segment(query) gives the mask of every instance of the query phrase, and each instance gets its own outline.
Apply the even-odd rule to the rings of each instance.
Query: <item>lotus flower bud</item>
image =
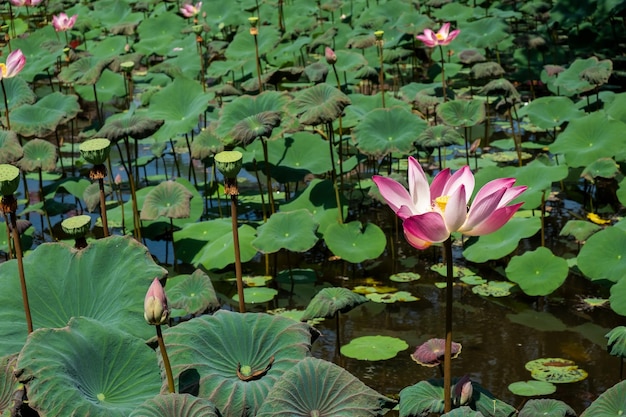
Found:
[[[325,50],[325,58],[328,64],[333,65],[337,62],[337,57],[335,53],[330,47],[326,47]]]
[[[149,324],[156,325],[160,325],[166,323],[169,317],[169,311],[166,298],[165,293],[161,284],[156,277],[153,281],[146,294],[144,302],[144,318]]]
[[[464,375],[461,379],[458,380],[453,389],[453,397],[455,405],[462,406],[466,404],[471,400],[473,393],[473,388],[472,383],[468,375]]]

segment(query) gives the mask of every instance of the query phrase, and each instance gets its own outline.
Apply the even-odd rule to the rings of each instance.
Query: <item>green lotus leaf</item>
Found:
[[[99,320],[136,336],[147,338],[153,335],[150,327],[145,325],[141,302],[151,281],[156,277],[161,278],[165,276],[166,271],[154,262],[146,247],[127,237],[112,236],[92,243],[81,252],[61,243],[47,243],[39,246],[23,260],[34,328],[52,328],[65,326],[71,317],[85,316]],[[0,319],[5,323],[0,328],[0,356],[19,351],[24,343],[26,325],[21,297],[15,295],[20,293],[16,259],[0,264],[0,282],[3,290],[0,294],[0,304],[4,306],[0,313]]]
[[[278,291],[272,288],[262,287],[249,287],[244,289],[244,297],[245,303],[253,304],[266,303],[274,299],[278,293]],[[237,301],[239,300],[237,292],[231,298],[232,300]]]
[[[609,353],[614,356],[626,357],[626,326],[619,326],[614,328],[608,333],[604,337],[608,338],[607,346]]]
[[[464,276],[460,278],[461,279],[459,280],[468,285],[479,285],[487,283],[487,281],[483,278],[479,276],[473,275],[470,276]]]
[[[611,61],[607,60],[599,61],[595,56],[587,59],[578,58],[564,71],[557,75],[559,77],[549,77],[547,85],[550,90],[559,95],[574,96],[583,92],[591,90],[595,87],[594,83],[590,82],[593,78],[594,68],[603,68],[607,71],[610,71]],[[583,73],[592,76],[587,78],[582,77]]]
[[[75,83],[79,85],[93,85],[99,80],[103,72],[113,60],[113,57],[102,59],[92,56],[83,57],[73,62],[63,69],[59,74],[59,79],[66,83]]]
[[[399,291],[392,293],[366,293],[366,298],[374,302],[381,303],[386,303],[386,304],[398,302],[410,302],[420,300],[416,297],[410,293],[405,291]]]
[[[111,116],[106,119],[105,123],[95,136],[109,139],[111,142],[116,142],[123,138],[128,137],[135,139],[143,139],[155,134],[164,123],[164,120],[151,118],[147,112],[140,112],[136,111],[136,106],[131,105],[130,109],[126,112],[116,114]]]
[[[207,269],[221,269],[235,262],[234,249],[232,237],[232,224],[230,219],[217,219],[195,223],[189,223],[180,230],[174,232],[174,242],[177,257],[185,263],[190,263],[195,266],[202,265]],[[258,253],[251,243],[255,237],[255,229],[245,224],[240,226],[238,230],[240,242],[241,262],[248,262]]]
[[[145,401],[132,412],[129,417],[161,417],[166,416],[189,417],[219,417],[220,415],[214,404],[210,401],[187,394],[167,393],[169,394],[160,394]]]
[[[559,236],[570,236],[574,237],[577,241],[582,242],[586,241],[590,236],[599,231],[603,228],[589,221],[579,220],[568,220],[568,222],[564,225],[559,234]]]
[[[298,284],[313,283],[317,281],[317,275],[314,269],[301,269],[295,268],[297,269],[292,269],[284,270],[279,272],[276,277],[276,281],[280,283],[289,283],[293,282]]]
[[[522,108],[523,112],[520,112],[519,116],[527,115],[531,123],[544,130],[551,130],[560,126],[564,123],[581,117],[585,114],[577,108],[569,97],[557,96],[550,96],[548,97],[541,97],[532,101],[526,106]]]
[[[23,149],[18,140],[16,133],[12,131],[2,130],[0,133],[0,164],[10,164],[14,163],[18,160],[23,157]]]
[[[239,31],[226,49],[225,55],[228,60],[255,60],[255,47],[254,36],[251,35],[246,27],[242,25],[244,29]],[[280,36],[278,29],[272,26],[262,26],[257,37],[259,56],[269,54],[279,42]]]
[[[27,64],[20,73],[19,76],[28,82],[33,82],[36,76],[40,74],[46,74],[49,69],[52,73],[54,68],[56,68],[57,60],[63,56],[63,51],[65,43],[60,41],[52,25],[45,25],[45,26],[29,32],[29,36],[19,37],[11,40],[11,47],[15,50],[20,49],[26,57]],[[13,121],[13,115],[11,111],[11,121]]]
[[[537,416],[556,417],[564,417],[568,416],[575,417],[576,415],[574,410],[562,401],[551,399],[530,399],[524,406],[522,410],[520,410],[519,417],[533,417]]]
[[[194,195],[183,185],[173,181],[162,182],[151,190],[146,196],[141,209],[141,220],[155,220],[162,216],[172,219],[189,218],[191,214],[190,201]]]
[[[511,82],[504,78],[494,80],[490,81],[479,90],[479,93],[486,96],[490,96],[503,97],[511,99],[519,99],[521,95],[520,94],[515,87]]]
[[[209,160],[209,158],[224,150],[224,146],[213,130],[214,129],[203,129],[199,134],[195,136],[191,144],[191,157],[205,162]]]
[[[204,93],[200,84],[196,81],[183,78],[176,78],[172,83],[150,97],[149,114],[150,118],[165,121],[163,127],[154,134],[164,140],[168,140],[173,137],[189,132],[197,126],[199,122],[199,118],[209,106],[209,102],[215,95],[211,93]]]
[[[463,252],[463,256],[468,260],[472,262],[480,263],[501,258],[513,252],[517,247],[521,239],[531,237],[539,231],[541,226],[539,218],[513,218],[496,232],[476,238],[470,238],[467,243]]]
[[[266,286],[268,282],[269,282],[274,278],[271,276],[259,275],[257,276],[243,276],[242,279],[243,283],[248,287],[262,287]],[[228,281],[236,281],[235,276]]]
[[[215,403],[223,416],[228,417],[240,416],[251,417],[255,415],[272,387],[281,376],[301,360],[310,355],[311,334],[308,325],[296,322],[287,318],[259,313],[237,313],[220,310],[213,315],[198,317],[169,329],[164,332],[164,336],[173,371],[180,393],[195,393],[197,397],[207,399]]]
[[[502,297],[510,295],[510,290],[516,284],[506,281],[489,281],[486,283],[477,285],[472,288],[472,292],[479,295],[484,296],[498,297]]]
[[[453,265],[453,276],[459,278],[466,276],[474,275],[475,271],[467,267]],[[431,266],[429,270],[436,272],[445,278],[447,275],[447,265],[443,263],[438,263]]]
[[[325,233],[327,227],[336,223],[339,216],[339,210],[337,207],[337,200],[332,182],[328,180],[322,180],[317,178],[308,183],[310,184],[298,195],[288,203],[283,204],[279,207],[284,211],[292,211],[300,209],[307,209],[313,215],[315,222],[319,224],[317,231],[320,233]],[[348,212],[347,205],[343,204],[342,208],[344,219]]]
[[[398,282],[410,282],[415,281],[421,278],[421,277],[419,273],[411,272],[402,272],[391,275],[389,278],[391,281]]]
[[[361,151],[367,155],[376,156],[383,156],[392,152],[409,153],[414,147],[414,143],[427,126],[426,122],[416,115],[408,111],[396,108],[380,108],[372,111],[366,114],[353,130],[353,134],[356,145]]]
[[[23,148],[24,153],[22,158],[19,162],[21,169],[27,172],[46,171],[53,171],[56,169],[57,155],[57,148],[50,142],[40,139],[32,139],[25,144]]]
[[[562,285],[567,277],[569,270],[566,260],[553,254],[550,249],[544,247],[540,247],[535,250],[527,252],[520,256],[515,256],[510,260],[506,270],[506,275],[509,280],[518,284],[525,294],[533,296],[542,296],[549,295]]]
[[[65,95],[59,92],[54,92],[49,94],[34,104],[25,104],[10,112],[10,117],[12,130],[21,135],[27,137],[35,136],[40,137],[45,137],[55,131],[58,125],[67,121],[75,117],[80,110],[77,97],[73,95]]]
[[[84,189],[82,196],[76,198],[83,199],[86,205],[86,209],[90,212],[94,212],[100,208],[100,188],[98,182],[93,182],[95,183],[88,184]],[[108,185],[105,184],[105,191],[104,189],[105,196],[109,196],[112,192],[112,188]],[[107,201],[107,206],[114,203]]]
[[[536,369],[531,371],[531,377],[541,381],[556,383],[569,383],[581,381],[587,378],[588,374],[586,371],[575,366],[548,366]]]
[[[607,179],[611,179],[616,177],[620,172],[620,168],[613,158],[601,158],[597,160],[586,166],[580,176],[590,182],[595,184],[595,179],[599,177]]]
[[[352,127],[362,120],[367,113],[376,109],[380,109],[382,107],[382,98],[380,93],[374,95],[350,94],[348,96],[352,104],[345,109],[345,117],[342,119],[343,123],[343,127]],[[389,107],[399,107],[411,112],[411,106],[407,103],[386,95],[385,98],[386,105]]]
[[[258,250],[263,253],[273,253],[283,249],[296,252],[305,252],[313,247],[318,240],[315,232],[317,225],[312,215],[306,209],[298,209],[300,210],[280,212],[273,214],[266,223],[257,228],[257,238],[252,241],[252,245]]]
[[[615,95],[610,103],[606,103],[605,107],[605,111],[609,118],[615,119],[626,123],[626,94],[624,93],[615,94]]]
[[[173,13],[162,13],[162,14],[142,20],[137,29],[140,41],[132,45],[134,50],[147,56],[154,54],[165,56],[171,51],[173,43],[181,38],[181,33],[185,25],[184,19]]]
[[[20,241],[22,250],[25,251],[29,250],[32,247],[34,239],[33,240],[33,235],[35,231],[34,228],[30,228],[32,222],[22,219],[17,220],[18,231],[20,231]],[[9,247],[7,231],[7,226],[5,221],[0,222],[0,251],[7,253],[9,252]],[[2,351],[0,347],[0,354],[2,354]]]
[[[624,248],[626,244],[626,232],[616,227],[609,227],[592,235],[581,249],[578,258],[578,266],[583,274],[590,278],[592,281],[604,279],[607,279],[613,282],[619,282],[626,272],[626,257],[624,257]]]
[[[246,144],[259,137],[267,138],[271,136],[273,129],[279,125],[281,121],[281,116],[279,112],[271,111],[265,111],[245,118],[235,125],[230,134],[233,140]]]
[[[481,412],[472,410],[470,407],[466,406],[461,406],[463,407],[456,408],[447,413],[441,415],[441,417],[483,417],[485,416]]]
[[[301,91],[297,94],[293,103],[299,119],[302,124],[307,125],[321,125],[333,121],[343,114],[343,109],[351,103],[350,99],[343,93],[335,87],[325,83],[321,83]]]
[[[16,363],[17,363],[17,354],[13,355],[8,355],[0,358],[0,411],[7,410],[13,405],[14,396],[19,384],[14,375]]]
[[[303,314],[302,320],[304,321],[315,318],[327,318],[332,317],[338,313],[346,313],[359,305],[368,301],[367,298],[352,291],[346,288],[336,287],[322,289],[312,298]]]
[[[502,19],[495,17],[487,17],[470,22],[465,22],[463,25],[461,35],[462,40],[476,48],[489,48],[500,43],[510,35],[507,32],[507,25]]]
[[[581,118],[573,119],[550,147],[551,152],[564,154],[567,160],[568,165],[572,167],[581,167],[586,166],[601,158],[612,158],[626,145],[626,138],[622,134],[626,126],[623,122],[609,118],[601,112],[594,112]]]
[[[351,221],[353,222],[342,224],[336,223],[328,226],[323,233],[325,243],[328,247],[335,255],[348,262],[355,263],[359,263],[369,259],[375,259],[383,253],[386,245],[387,240],[383,231],[375,224],[369,223],[364,227],[360,221]]]
[[[536,396],[553,394],[556,390],[556,386],[549,382],[532,380],[528,381],[520,381],[509,384],[508,388],[513,394],[521,396],[533,397]]]
[[[138,23],[143,19],[144,14],[135,12],[134,14],[130,3],[124,0],[106,0],[93,4],[93,9],[97,14],[97,18],[100,24],[104,27],[109,27],[117,24],[133,22]]]
[[[428,126],[419,136],[416,141],[419,144],[425,147],[433,147],[433,148],[446,146],[456,144],[461,144],[465,142],[462,135],[455,129],[449,126],[444,125]]]
[[[271,389],[265,401],[258,411],[257,417],[285,417],[323,415],[340,417],[363,416],[383,416],[393,405],[393,401],[385,397],[368,387],[347,371],[339,366],[324,360],[310,357],[302,360],[282,376]]]
[[[623,415],[626,410],[626,381],[621,381],[604,392],[594,401],[591,404],[579,417],[611,416],[618,416]]]
[[[20,381],[27,384],[29,405],[43,415],[70,415],[75,414],[108,417],[126,417],[141,402],[151,397],[160,389],[161,383],[160,371],[152,350],[146,345],[144,340],[90,318],[76,317],[70,320],[67,327],[55,329],[40,329],[30,334],[20,354],[17,366]],[[151,328],[144,323],[144,327]]]
[[[476,125],[485,119],[485,108],[483,100],[473,99],[471,100],[452,100],[441,104],[437,109],[437,113],[444,123],[450,126],[457,127],[470,127]]]
[[[95,42],[89,45],[89,53],[98,60],[107,60],[111,59],[111,61],[118,60],[121,55],[125,54],[125,48],[128,43],[128,37],[124,35],[114,36],[111,35],[97,42]],[[112,70],[115,67],[111,66]]]
[[[341,347],[341,354],[347,357],[361,360],[372,361],[385,360],[393,358],[401,351],[406,350],[409,346],[404,340],[394,337],[377,335],[375,336],[365,336],[356,338],[352,340],[347,344]]]
[[[9,110],[12,112],[14,108],[16,108],[24,104],[30,104],[34,103],[36,99],[36,95],[30,88],[27,82],[21,77],[14,77],[3,79],[4,89],[0,89],[0,98],[4,103],[5,95],[4,96],[6,90],[6,99],[9,106]]]
[[[169,304],[171,307],[184,310],[189,314],[195,315],[210,310],[214,310],[219,309],[220,305],[211,281],[208,275],[198,268],[192,274],[186,275],[180,275],[168,279],[166,290]]]
[[[609,300],[611,309],[618,314],[626,317],[626,280],[621,279],[611,287]]]
[[[101,103],[109,102],[117,98],[123,98],[127,95],[125,88],[125,81],[123,75],[112,71],[108,69],[105,69],[95,84],[87,86],[85,85],[75,85],[74,89],[81,98],[88,101],[97,101]],[[94,85],[96,91],[94,94]]]

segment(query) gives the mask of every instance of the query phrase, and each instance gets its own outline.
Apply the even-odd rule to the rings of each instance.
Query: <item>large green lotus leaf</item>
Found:
[[[23,146],[24,153],[23,158],[18,162],[21,169],[27,172],[46,171],[48,172],[56,170],[57,150],[56,146],[49,142],[41,139],[32,139]]]
[[[163,124],[165,120],[155,119],[152,118],[147,111],[137,111],[136,106],[132,103],[128,111],[116,114],[111,116],[106,119],[105,123],[95,136],[99,138],[106,138],[113,142],[116,142],[126,137],[128,137],[139,140],[144,139],[154,134]]]
[[[611,287],[609,300],[611,309],[615,312],[623,316],[626,316],[626,280],[621,279]]]
[[[58,76],[60,80],[66,83],[75,83],[79,85],[92,85],[97,82],[105,69],[113,61],[113,57],[102,59],[92,56],[86,56],[75,61],[62,69]]]
[[[318,318],[327,318],[332,317],[338,313],[346,313],[359,305],[368,301],[367,298],[346,288],[336,287],[326,288],[319,291],[310,301],[302,317],[302,321]]]
[[[322,125],[333,121],[343,114],[343,109],[351,103],[350,99],[343,93],[335,87],[325,83],[321,83],[311,87],[307,88],[298,92],[293,103],[294,107],[294,111],[298,114],[298,118],[301,123],[305,125]]]
[[[274,140],[267,142],[268,154],[268,160],[271,166],[271,177],[282,183],[302,181],[308,173],[323,174],[329,172],[332,166],[329,154],[329,144],[319,136],[309,132],[298,132],[284,138]],[[247,152],[253,152],[257,155],[263,155],[262,145],[261,141],[255,141],[245,147]],[[257,170],[265,172],[265,161],[257,161]],[[254,170],[254,164],[246,164],[246,168],[249,172]],[[339,160],[336,152],[333,148],[334,160]]]
[[[364,228],[360,221],[351,221],[353,222],[342,224],[337,223],[329,225],[325,230],[323,234],[324,240],[328,247],[335,255],[348,262],[355,263],[359,263],[369,259],[375,259],[383,253],[386,245],[387,240],[383,231],[376,224],[368,223]]]
[[[611,102],[606,104],[604,109],[609,118],[615,119],[626,123],[626,93],[618,93],[620,94],[615,94]]]
[[[20,77],[9,78],[3,79],[4,89],[0,89],[0,99],[4,104],[5,96],[4,90],[6,93],[6,99],[9,106],[9,110],[12,110],[24,104],[30,104],[36,101],[36,96],[24,79]]]
[[[95,96],[93,85],[76,85],[75,88],[77,94],[83,99],[89,101],[98,101],[99,104],[109,102],[117,98],[122,98],[126,97],[125,82],[123,75],[105,69],[99,78],[95,83],[96,91]]]
[[[538,416],[555,417],[563,417],[570,416],[575,417],[576,415],[575,411],[565,403],[561,401],[552,399],[530,399],[524,406],[522,410],[520,410],[519,417],[534,417]]]
[[[240,25],[243,29],[238,32],[225,51],[225,55],[228,60],[255,60],[255,43],[254,36],[250,35],[249,31],[246,25]],[[262,26],[257,37],[259,56],[269,54],[279,42],[280,36],[278,29],[273,26]]]
[[[44,137],[54,132],[59,124],[66,122],[75,117],[81,109],[78,103],[78,97],[73,95],[66,95],[59,92],[54,92],[49,94],[34,104],[26,104],[17,108],[10,113],[11,126],[14,131],[22,136],[31,137],[31,136]]]
[[[619,416],[622,415],[626,412],[626,381],[621,381],[601,394],[579,417]]]
[[[197,269],[191,274],[179,275],[168,279],[166,289],[169,305],[174,308],[185,310],[189,314],[198,314],[208,310],[215,310],[219,308],[220,304],[209,276],[201,270]]]
[[[129,237],[112,236],[93,242],[84,250],[77,250],[61,243],[46,243],[39,246],[23,261],[34,328],[52,328],[65,326],[70,318],[81,316],[94,318],[137,336],[147,338],[153,333],[150,327],[144,324],[142,302],[150,282],[156,277],[163,278],[167,271],[155,263],[145,247]],[[17,294],[21,294],[16,259],[0,264],[0,286],[4,289],[0,294],[0,319],[4,323],[0,328],[0,356],[20,351],[26,336],[26,326],[22,300]]]
[[[581,178],[583,178],[593,184],[596,180],[596,178],[612,179],[620,174],[620,167],[613,158],[601,158],[584,167],[585,168],[580,175]]]
[[[208,269],[221,269],[235,262],[231,219],[217,219],[194,223],[190,223],[184,226],[181,230],[174,232],[174,242],[177,257],[184,262],[193,264],[195,266],[202,265]],[[248,262],[258,253],[251,243],[255,237],[255,229],[249,225],[243,224],[238,229],[242,262]]]
[[[596,67],[606,67],[611,61],[599,61],[595,56],[587,59],[577,59],[564,71],[557,75],[559,77],[551,77],[547,79],[547,85],[551,92],[559,95],[572,96],[594,89],[594,84],[580,75],[586,71],[589,71]]]
[[[207,399],[214,402],[224,417],[250,417],[254,416],[266,397],[270,389],[282,375],[301,360],[310,355],[311,334],[308,325],[287,318],[260,313],[236,313],[219,309],[214,315],[195,318],[165,331],[164,336],[173,371],[180,393],[195,393],[198,397]]]
[[[133,13],[131,5],[127,0],[104,0],[93,4],[94,13],[96,14],[98,22],[104,27],[110,27],[122,23],[140,23],[145,16],[141,13]],[[89,50],[91,53],[91,48]]]
[[[465,22],[462,27],[461,33],[459,37],[459,41],[463,41],[475,48],[491,48],[495,45],[497,45],[510,36],[507,32],[507,25],[502,19],[495,17],[488,17],[476,20],[472,22]]]
[[[345,109],[346,114],[342,121],[343,121],[343,127],[352,127],[358,124],[364,118],[366,114],[374,110],[382,108],[382,98],[380,93],[373,95],[351,94],[348,96],[352,104]],[[411,112],[411,107],[408,103],[386,95],[385,98],[385,103],[387,107],[401,108],[407,111]]]
[[[219,417],[220,415],[214,404],[210,401],[187,394],[167,393],[169,394],[160,394],[145,401],[131,413],[129,417],[163,417],[167,416],[186,417]]]
[[[172,43],[181,38],[181,33],[185,25],[184,19],[174,13],[162,13],[161,15],[142,20],[137,28],[137,32],[141,40],[133,45],[134,50],[147,56],[154,54],[164,56],[168,54],[172,48]]]
[[[65,43],[60,41],[52,25],[45,25],[45,26],[29,32],[29,36],[15,38],[11,40],[11,46],[13,50],[20,49],[26,57],[26,64],[18,76],[29,82],[33,82],[36,76],[40,74],[46,74],[49,69],[52,74],[58,59],[63,56],[63,51]],[[8,55],[8,51],[5,51],[4,56]]]
[[[473,99],[471,100],[453,100],[443,103],[437,107],[437,113],[438,115],[446,125],[457,127],[470,127],[476,125],[484,120],[485,116],[485,108],[484,101],[477,99]]]
[[[163,119],[165,122],[164,126],[156,133],[157,137],[164,140],[168,140],[173,137],[190,132],[193,129],[198,125],[200,116],[209,107],[209,102],[213,97],[214,93],[203,93],[202,87],[197,81],[184,78],[176,78],[172,83],[155,94],[150,98],[149,116],[154,119]]]
[[[191,157],[203,161],[208,166],[207,162],[210,162],[210,158],[216,154],[224,150],[224,145],[215,134],[212,128],[208,128],[202,130],[199,134],[195,136],[191,144]]]
[[[520,109],[519,116],[527,115],[531,123],[543,130],[551,130],[562,125],[564,123],[581,117],[585,114],[576,107],[572,100],[567,97],[559,96],[550,96],[548,97],[541,97],[532,101],[526,106]]]
[[[16,133],[12,131],[2,130],[0,133],[0,164],[13,164],[23,156],[23,149],[18,140]]]
[[[161,183],[149,191],[144,200],[141,210],[141,220],[155,220],[162,216],[172,219],[189,218],[191,213],[190,201],[194,195],[183,185],[170,180]]]
[[[360,360],[371,361],[386,360],[395,357],[399,352],[407,349],[408,345],[404,340],[389,336],[375,335],[373,336],[365,336],[356,338],[340,348],[341,354],[347,357]]]
[[[584,117],[572,120],[567,127],[550,147],[551,152],[564,154],[570,167],[582,167],[590,164],[598,159],[613,157],[626,146],[626,137],[622,134],[626,128],[626,124],[620,121],[608,118],[601,112],[594,112]]]
[[[353,131],[354,139],[359,150],[367,155],[374,156],[383,156],[393,152],[408,153],[414,149],[414,143],[422,132],[426,129],[427,123],[418,116],[410,112],[400,108],[384,108],[373,110],[365,115],[362,121],[357,124]]]
[[[283,249],[295,252],[305,252],[313,247],[318,240],[315,232],[317,225],[312,215],[305,209],[299,209],[294,211],[287,211],[275,213],[269,218],[267,222],[257,228],[257,238],[252,241],[252,245],[258,250],[263,253],[273,253]]]
[[[608,333],[604,336],[608,339],[607,344],[607,348],[610,354],[614,356],[626,357],[626,326],[618,326],[613,329]]]
[[[323,234],[328,226],[337,223],[339,211],[334,193],[334,188],[332,182],[328,180],[314,179],[309,184],[305,190],[291,201],[281,205],[281,210],[286,211],[290,211],[305,208],[314,216],[315,220],[319,225],[318,232]],[[342,205],[344,219],[347,214],[347,205]]]
[[[17,354],[12,355],[8,355],[0,358],[0,412],[7,410],[13,405],[14,396],[19,384],[14,375],[15,367],[17,360]]]
[[[302,360],[295,366],[284,374],[271,389],[265,401],[259,410],[257,417],[302,417],[314,415],[339,417],[368,416],[383,416],[393,405],[393,401],[387,398],[368,387],[347,371],[339,366],[324,360],[311,357]]]
[[[441,417],[485,417],[481,412],[472,410],[469,406],[463,406],[461,407],[452,409],[450,412],[441,415]]]
[[[577,259],[578,266],[583,273],[592,280],[596,280],[607,279],[613,282],[617,282],[622,279],[626,273],[626,254],[625,250],[626,246],[626,231],[613,227],[607,227],[607,228],[592,235],[581,249]]]
[[[468,240],[463,251],[463,255],[468,261],[479,263],[499,259],[513,252],[517,247],[521,239],[531,237],[541,229],[541,222],[539,218],[516,218],[514,217],[496,232],[478,237],[473,237]]]
[[[529,381],[520,381],[509,384],[508,389],[515,395],[532,397],[536,396],[553,394],[556,390],[556,386],[549,382],[531,380]]]
[[[506,270],[506,275],[509,280],[518,284],[521,289],[528,295],[533,296],[542,296],[549,295],[557,289],[564,283],[569,271],[569,268],[566,260],[553,254],[550,249],[544,247],[540,247],[535,250],[527,252],[520,256],[515,256],[510,260]]]
[[[599,231],[603,228],[589,221],[579,220],[568,220],[568,222],[564,225],[559,234],[559,236],[570,236],[574,237],[577,241],[582,242],[586,241],[590,236]]]
[[[29,406],[38,411],[40,415],[57,416],[78,415],[100,417],[125,417],[141,402],[153,396],[161,387],[160,371],[153,352],[143,340],[97,320],[84,317],[73,317],[67,327],[52,329],[39,329],[30,335],[18,358],[17,373],[21,382],[27,384]],[[151,328],[143,322],[143,327]]]
[[[113,61],[114,58],[124,60],[125,49],[128,44],[128,36],[117,35],[119,36],[109,36],[97,42],[95,42],[89,45],[89,53],[95,58],[101,60],[108,60]]]

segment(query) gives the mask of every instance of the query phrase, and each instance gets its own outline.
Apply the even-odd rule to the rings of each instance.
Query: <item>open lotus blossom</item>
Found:
[[[15,77],[24,67],[26,62],[26,58],[20,49],[16,49],[9,54],[7,58],[6,63],[0,63],[0,79],[9,78]]]
[[[11,4],[18,7],[23,6],[31,7],[39,5],[43,0],[10,0]]]
[[[199,14],[200,11],[202,6],[202,2],[199,2],[194,5],[189,3],[188,4],[184,4],[180,9],[181,14],[186,17],[189,18],[193,17]]]
[[[62,12],[58,15],[53,16],[52,20],[52,24],[54,28],[57,32],[66,31],[72,29],[77,19],[78,15],[74,15],[70,18],[66,13]]]
[[[441,27],[437,33],[436,33],[430,29],[425,29],[423,34],[415,36],[416,38],[424,42],[425,45],[432,48],[440,45],[444,46],[449,44],[453,40],[457,37],[460,32],[461,31],[457,29],[450,32],[450,23],[448,22]]]
[[[166,323],[169,316],[169,312],[167,300],[165,293],[161,284],[157,278],[155,278],[152,283],[147,292],[144,301],[144,318],[149,324],[156,325],[160,325]]]
[[[494,232],[504,225],[510,219],[523,203],[507,205],[526,190],[526,186],[513,187],[515,178],[503,178],[494,180],[488,183],[479,190],[468,211],[468,203],[474,189],[475,181],[469,167],[465,166],[453,174],[447,169],[438,173],[429,187],[427,178],[418,161],[412,157],[408,159],[409,190],[393,179],[375,175],[373,179],[387,203],[403,221],[403,229],[408,242],[418,249],[426,249],[433,243],[443,242],[455,231],[471,236],[478,236]]]

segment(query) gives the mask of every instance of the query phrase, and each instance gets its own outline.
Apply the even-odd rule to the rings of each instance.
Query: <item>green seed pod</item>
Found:
[[[19,168],[9,164],[0,164],[0,194],[3,196],[9,196],[14,194],[17,189],[19,185],[20,177],[20,172]]]
[[[231,179],[236,178],[242,167],[243,161],[243,156],[241,152],[237,151],[224,151],[215,155],[214,157],[217,169],[223,174],[225,178],[229,178]]]
[[[81,237],[85,235],[89,232],[91,225],[91,217],[87,215],[78,215],[66,219],[62,221],[61,226],[63,231],[68,235],[74,238]]]
[[[111,142],[105,138],[98,138],[94,139],[88,140],[80,144],[79,149],[82,156],[85,160],[95,165],[100,165],[104,164],[109,155]]]

